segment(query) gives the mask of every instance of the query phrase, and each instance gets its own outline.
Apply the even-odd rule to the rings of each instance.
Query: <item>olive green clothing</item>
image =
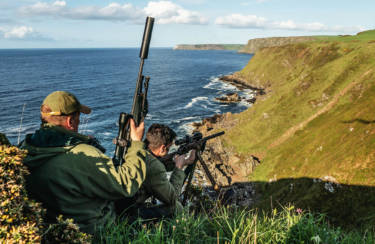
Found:
[[[182,212],[182,205],[178,200],[181,193],[182,186],[185,178],[185,174],[184,171],[175,167],[172,172],[169,181],[167,175],[167,171],[163,163],[162,163],[151,153],[147,150],[146,157],[146,167],[147,169],[146,178],[140,190],[136,194],[133,198],[120,201],[123,205],[118,207],[121,209],[126,209],[128,206],[133,205],[132,210],[134,213],[134,208],[143,208],[143,204],[148,198],[152,196],[159,200],[163,205],[163,214],[160,214],[161,216],[166,215],[171,215],[177,212]],[[138,216],[143,216],[141,212]],[[166,208],[169,211],[165,211]],[[160,215],[157,212],[156,215]]]
[[[132,142],[125,157],[126,162],[116,170],[112,160],[102,152],[91,138],[65,129],[61,127],[46,124],[33,134],[28,135],[20,147],[28,150],[28,154],[24,161],[31,173],[26,178],[27,190],[32,197],[41,202],[47,210],[47,222],[56,222],[56,217],[61,214],[66,218],[73,218],[83,232],[93,233],[96,227],[111,223],[116,217],[114,206],[114,200],[133,196],[139,189],[146,176],[146,167],[145,163],[146,153],[143,142]]]

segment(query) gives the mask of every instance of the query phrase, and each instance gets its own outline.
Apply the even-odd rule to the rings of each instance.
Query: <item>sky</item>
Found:
[[[146,15],[156,18],[152,36],[151,47],[172,47],[179,44],[246,44],[249,39],[268,37],[316,35],[352,35],[365,30],[375,29],[375,0],[246,0],[169,0],[163,1],[128,0],[0,0],[0,48],[84,48],[139,47],[141,43]]]

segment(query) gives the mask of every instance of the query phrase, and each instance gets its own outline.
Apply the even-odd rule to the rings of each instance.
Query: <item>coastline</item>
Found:
[[[232,149],[224,147],[222,138],[218,138],[207,142],[206,149],[203,155],[203,159],[205,160],[210,171],[219,184],[226,189],[225,191],[233,190],[238,193],[233,198],[241,198],[251,188],[251,192],[255,193],[248,181],[248,176],[260,162],[256,156],[252,156],[246,160],[239,155]],[[248,109],[238,113],[229,112],[222,114],[216,114],[212,116],[204,118],[199,122],[194,122],[190,124],[194,131],[199,131],[205,136],[207,136],[220,131],[226,131],[235,126],[238,122],[236,115],[242,113]],[[240,90],[250,90],[256,94],[251,103],[254,104],[256,100],[259,96],[265,95],[265,89],[261,87],[256,87],[248,84],[249,82],[239,77],[235,74],[222,75],[219,79],[223,82],[230,84],[236,87]],[[204,174],[199,174],[197,177],[197,181],[201,186],[209,185],[209,181],[205,178]],[[198,168],[202,172],[204,171],[198,163]]]

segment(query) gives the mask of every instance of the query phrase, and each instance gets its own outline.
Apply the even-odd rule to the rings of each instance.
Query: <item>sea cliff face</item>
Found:
[[[249,40],[247,44],[243,48],[238,51],[241,53],[255,53],[261,49],[263,48],[270,47],[281,46],[283,45],[312,41],[316,39],[313,37],[305,36],[301,36],[299,37],[278,37],[262,38],[258,38]]]
[[[265,209],[273,208],[279,203],[283,204],[292,203],[298,207],[326,213],[336,222],[351,224],[359,224],[367,215],[372,222],[375,218],[375,120],[374,104],[375,98],[375,61],[373,57],[375,50],[375,31],[372,39],[363,40],[360,35],[356,40],[345,41],[329,40],[302,42],[283,46],[264,48],[259,50],[244,69],[234,74],[240,81],[263,90],[264,94],[258,96],[254,105],[243,113],[222,116],[213,123],[203,124],[199,129],[213,132],[224,129],[226,133],[221,139],[218,149],[212,147],[211,155],[223,155],[223,152],[231,152],[223,160],[236,167],[240,174],[247,173],[250,181],[257,185],[257,196],[261,196],[256,206]],[[248,170],[242,170],[244,164]]]
[[[177,50],[239,50],[243,48],[245,46],[241,44],[197,44],[193,45],[183,44],[179,44],[181,45],[177,45],[172,49]]]

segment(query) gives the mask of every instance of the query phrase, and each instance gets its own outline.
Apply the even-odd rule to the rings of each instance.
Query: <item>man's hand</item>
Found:
[[[188,157],[186,154],[182,155],[179,155],[174,158],[174,162],[175,162],[177,168],[182,169],[184,166],[189,165],[195,162],[195,158],[196,152],[195,150],[190,150]]]
[[[142,140],[144,133],[145,128],[144,125],[144,121],[141,122],[137,128],[133,119],[130,119],[130,136],[132,141],[142,141]]]

